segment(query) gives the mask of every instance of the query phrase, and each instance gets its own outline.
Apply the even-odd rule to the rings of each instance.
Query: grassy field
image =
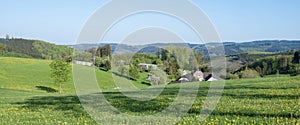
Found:
[[[39,60],[0,57],[0,124],[55,124],[97,124],[89,114],[85,112],[76,94],[74,85],[72,81],[68,82],[63,85],[63,94],[59,95],[56,91],[58,90],[58,85],[54,85],[49,77],[49,61]],[[190,83],[193,84],[200,84],[198,95],[192,107],[180,122],[174,122],[174,124],[267,124],[291,124],[295,125],[300,123],[300,76],[294,77],[281,75],[255,79],[233,80],[226,81],[226,85],[223,92],[223,96],[211,116],[203,122],[198,122],[198,116],[203,103],[206,97],[210,83],[206,82],[200,83]],[[168,85],[159,97],[149,102],[142,102],[133,100],[125,97],[115,89],[116,87],[113,82],[111,73],[96,70],[97,78],[99,84],[104,91],[104,95],[110,102],[114,106],[124,113],[134,115],[144,115],[157,113],[167,107],[177,95],[178,89],[180,88],[179,84],[172,85]],[[139,84],[138,81],[132,83],[139,88],[147,88],[148,86],[144,84]],[[125,78],[117,77],[116,78],[127,82]],[[90,67],[81,67],[85,69]],[[109,118],[109,116],[100,116]],[[126,124],[126,122],[119,124]]]

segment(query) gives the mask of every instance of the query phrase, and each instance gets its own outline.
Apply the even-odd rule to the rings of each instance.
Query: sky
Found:
[[[249,0],[245,1],[237,0],[192,0],[209,18],[217,31],[222,41],[245,42],[255,40],[284,39],[293,40],[300,39],[300,0]],[[91,15],[96,12],[98,8],[102,7],[109,0],[76,0],[78,1],[70,0],[1,0],[0,9],[0,37],[5,37],[6,34],[18,38],[38,39],[53,43],[62,45],[75,44],[81,30]],[[137,27],[131,29],[127,27],[134,19],[137,22],[142,22],[140,26],[152,25],[157,26],[163,25],[166,27],[176,27],[171,30],[178,31],[180,30],[186,34],[185,36],[190,42],[197,41],[193,33],[178,21],[173,18],[155,14],[148,13],[146,14],[140,15],[120,21],[111,30],[112,33],[107,33],[106,41],[114,42],[123,39],[125,32],[134,32],[133,29],[137,29]],[[185,9],[183,7],[177,9]],[[170,22],[168,23],[161,23],[163,22]],[[121,33],[115,33],[119,31]]]

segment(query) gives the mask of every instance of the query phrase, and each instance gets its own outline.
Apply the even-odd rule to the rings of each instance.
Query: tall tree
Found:
[[[97,51],[98,50],[94,47],[86,50],[84,51],[91,53],[93,58],[93,60],[92,58],[93,62],[95,62],[95,58]]]
[[[136,60],[130,65],[129,66],[129,76],[133,79],[135,80],[139,78],[140,76],[139,75],[138,62],[139,64],[138,60]]]
[[[263,69],[262,67],[263,71],[262,70],[263,74],[263,75],[267,75],[268,73],[268,64],[266,62],[262,62]]]
[[[300,64],[295,64],[290,66],[290,71],[289,72],[291,76],[295,76],[300,74]]]
[[[109,44],[106,45],[102,47],[100,47],[97,49],[96,56],[101,57],[101,58],[106,57],[111,58],[111,48]]]
[[[165,49],[160,49],[160,56],[163,61],[165,61],[170,58],[171,55],[169,51]]]
[[[106,60],[105,61],[103,67],[103,69],[104,67],[106,71],[112,70],[111,69],[111,63],[108,59]]]
[[[194,55],[190,55],[188,67],[188,70],[192,71],[199,68],[200,65],[199,64],[196,57]]]
[[[167,74],[171,76],[169,77],[174,80],[178,79],[180,77],[181,73],[179,71],[180,67],[178,63],[177,62],[176,58],[174,57],[172,57],[166,61],[165,64],[167,66],[166,69]]]
[[[292,60],[293,64],[299,64],[300,62],[300,52],[298,51],[294,53],[293,62]]]
[[[198,64],[201,65],[202,65],[202,59],[203,61],[202,57],[203,59],[203,54],[199,51],[194,50],[194,55],[196,59]]]
[[[71,76],[71,65],[68,63],[62,60],[57,60],[53,61],[50,65],[51,71],[51,78],[53,79],[55,84],[59,84],[60,94],[62,93],[62,84],[65,82],[69,81]]]

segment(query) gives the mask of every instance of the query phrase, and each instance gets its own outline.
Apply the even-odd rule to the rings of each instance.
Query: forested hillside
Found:
[[[5,56],[21,57],[34,58],[47,59],[51,60],[52,59],[56,59],[65,58],[71,55],[73,51],[73,49],[69,47],[63,46],[61,46],[53,44],[38,40],[17,39],[16,39],[12,38],[13,39],[0,39],[0,44],[3,46],[5,46],[5,51],[3,48],[3,53],[0,55]]]
[[[244,53],[236,55],[232,55],[227,57],[228,61],[227,67],[228,77],[231,78],[235,78],[240,77],[238,78],[256,77],[279,74],[289,74],[293,76],[300,74],[300,51],[291,50],[291,51],[284,52],[278,53],[261,53],[256,52],[248,53]]]

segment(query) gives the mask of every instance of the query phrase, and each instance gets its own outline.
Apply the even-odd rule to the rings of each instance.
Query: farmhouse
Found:
[[[215,81],[219,80],[218,77],[217,77],[211,73],[204,73],[198,70],[196,70],[192,73],[188,73],[184,70],[182,74],[184,75],[180,76],[182,77],[178,79],[177,82],[188,82],[203,81]]]
[[[141,64],[138,64],[140,70],[143,71],[151,69],[150,68],[150,67],[154,69],[158,68],[157,67],[157,65],[144,63],[139,63]]]
[[[94,64],[90,62],[79,61],[75,61],[72,63],[85,66],[93,66]]]
[[[219,80],[218,77],[213,74],[209,73],[207,73],[204,75],[205,79],[203,80],[208,81],[218,81]]]
[[[182,82],[192,82],[193,80],[193,75],[191,74],[188,74],[184,75],[177,81]]]

